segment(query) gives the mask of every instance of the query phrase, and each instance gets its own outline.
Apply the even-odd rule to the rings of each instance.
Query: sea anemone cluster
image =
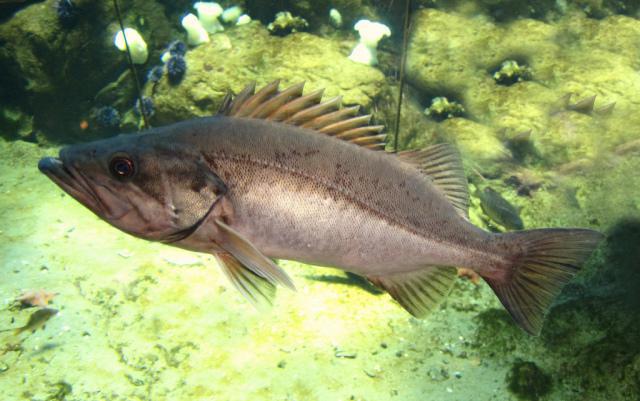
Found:
[[[164,66],[155,66],[147,74],[147,80],[150,82],[157,83],[162,77],[164,73],[164,68],[166,65],[166,71],[169,83],[173,85],[177,85],[182,81],[187,69],[187,64],[184,57],[187,51],[187,46],[183,41],[175,40],[169,44],[161,57]]]
[[[174,85],[179,84],[183,78],[186,72],[187,66],[185,59],[181,56],[171,56],[166,65],[167,69],[167,74],[169,82]]]
[[[147,81],[150,82],[154,83],[154,84],[160,81],[160,80],[164,74],[164,66],[162,65],[156,65],[149,70],[147,74]]]
[[[119,127],[121,120],[119,112],[115,108],[111,106],[105,106],[100,108],[96,112],[95,119],[98,126],[102,128],[112,129]]]
[[[501,85],[509,86],[522,81],[531,80],[533,75],[531,68],[522,63],[519,63],[514,60],[505,60],[493,74],[493,77],[496,82]]]
[[[179,84],[183,78],[185,73],[186,73],[187,67],[186,61],[184,57],[188,48],[185,43],[179,40],[176,40],[168,45],[167,52],[170,56],[166,63],[168,80],[172,84]]]
[[[65,28],[71,28],[77,23],[78,19],[78,9],[72,0],[58,0],[56,4],[55,3],[55,8],[58,20],[61,26]]]
[[[169,44],[167,48],[167,52],[172,56],[179,56],[184,57],[187,51],[187,46],[183,41],[179,40],[175,40]]]
[[[141,104],[140,99],[136,100],[134,110],[134,114],[139,117],[142,115],[141,111],[144,111],[144,114],[148,117],[152,117],[155,113],[155,108],[152,98],[142,96],[142,102]]]
[[[267,28],[270,33],[277,36],[285,36],[291,33],[293,33],[306,30],[308,28],[309,24],[304,18],[297,16],[294,17],[290,12],[286,11],[276,13],[275,20],[268,25]]]
[[[441,96],[432,99],[430,106],[424,110],[425,114],[430,117],[437,121],[442,121],[449,118],[458,117],[465,115],[465,109],[463,105],[454,100],[449,100],[447,97]]]

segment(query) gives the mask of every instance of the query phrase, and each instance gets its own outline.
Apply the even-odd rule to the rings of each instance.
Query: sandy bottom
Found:
[[[516,400],[507,388],[505,377],[515,354],[506,359],[484,357],[474,340],[479,312],[501,307],[486,285],[460,279],[446,304],[426,320],[415,320],[384,294],[373,294],[353,284],[342,284],[346,279],[343,272],[285,261],[279,262],[295,281],[297,292],[279,289],[275,306],[267,312],[258,312],[228,283],[213,258],[135,239],[109,226],[65,194],[36,169],[38,157],[56,152],[25,143],[0,141],[0,233],[0,329],[23,326],[35,309],[12,308],[15,298],[24,290],[41,288],[58,293],[51,305],[61,311],[41,330],[16,336],[11,332],[0,332],[0,386],[3,400],[305,400]],[[563,400],[562,390],[557,390],[545,399]],[[540,339],[522,336],[534,348]]]

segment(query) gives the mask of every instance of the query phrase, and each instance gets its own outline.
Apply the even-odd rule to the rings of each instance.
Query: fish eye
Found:
[[[126,156],[121,155],[117,155],[111,158],[109,165],[109,169],[111,174],[116,178],[122,179],[131,177],[135,172],[135,166],[133,160]]]

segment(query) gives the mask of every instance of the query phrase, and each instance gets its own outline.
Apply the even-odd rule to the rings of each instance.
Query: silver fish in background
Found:
[[[279,258],[335,267],[364,276],[386,291],[414,316],[421,317],[436,307],[453,286],[457,266],[473,269],[489,284],[516,322],[528,333],[539,334],[547,307],[601,240],[601,233],[586,229],[542,229],[500,234],[485,232],[467,221],[468,197],[467,183],[457,151],[449,145],[436,145],[427,149],[393,154],[385,153],[383,127],[369,125],[370,116],[357,116],[357,107],[340,108],[340,97],[321,103],[322,89],[303,96],[301,83],[279,92],[277,81],[256,92],[252,84],[232,100],[228,96],[217,116],[195,119],[134,134],[62,148],[59,158],[43,158],[38,168],[70,195],[110,224],[134,236],[215,255],[232,283],[255,305],[269,303],[278,284],[294,288],[289,276],[270,259]]]

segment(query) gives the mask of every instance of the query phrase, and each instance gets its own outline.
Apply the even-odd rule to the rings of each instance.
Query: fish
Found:
[[[554,228],[505,233],[489,233],[468,222],[469,197],[466,177],[456,147],[445,143],[397,153],[386,152],[384,126],[371,124],[371,115],[360,115],[358,106],[342,107],[340,96],[323,101],[323,89],[303,94],[304,82],[281,90],[276,80],[257,91],[253,82],[235,96],[226,95],[217,114],[134,133],[63,147],[57,156],[40,159],[38,169],[72,197],[108,223],[133,236],[215,256],[227,278],[258,309],[271,303],[278,285],[295,289],[292,279],[273,259],[284,259],[341,269],[364,277],[387,293],[415,317],[426,317],[447,296],[456,278],[456,266],[474,270],[488,283],[517,324],[530,334],[539,335],[547,309],[563,287],[576,273],[603,237],[598,231],[579,228]]]
[[[30,315],[28,322],[23,326],[16,329],[1,330],[6,331],[14,330],[14,336],[17,336],[24,332],[30,331],[33,332],[41,328],[44,328],[47,322],[60,311],[56,309],[50,308],[41,308],[36,311]]]
[[[490,187],[486,187],[482,190],[475,191],[476,196],[480,199],[480,204],[484,213],[495,222],[508,229],[515,230],[522,230],[524,226],[517,209],[496,191]]]

